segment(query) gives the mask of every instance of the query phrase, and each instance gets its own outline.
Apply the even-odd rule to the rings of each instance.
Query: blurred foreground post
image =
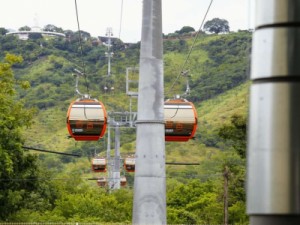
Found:
[[[300,5],[300,1],[292,0],[256,0],[256,15],[255,30],[253,38],[251,78],[252,82],[250,100],[250,105],[247,164],[247,211],[250,217],[250,225],[271,225],[300,224],[300,101]]]

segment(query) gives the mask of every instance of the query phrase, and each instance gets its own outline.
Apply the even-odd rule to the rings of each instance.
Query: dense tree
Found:
[[[226,140],[237,152],[240,156],[240,157],[245,158],[246,156],[246,134],[247,128],[246,119],[244,116],[238,115],[233,115],[231,119],[231,123],[220,128],[219,132],[219,136]]]
[[[175,31],[175,33],[182,34],[186,33],[195,32],[195,29],[193,27],[187,26],[182,27],[179,31]]]
[[[0,35],[4,35],[9,32],[8,30],[2,27],[0,27]]]
[[[28,39],[33,39],[34,40],[43,38],[43,36],[39,33],[30,33],[28,37],[30,38]]]
[[[247,127],[246,118],[247,117],[235,114],[231,118],[230,123],[223,126],[219,129],[219,136],[224,139],[229,146],[232,146],[235,151],[238,155],[240,159],[238,163],[238,157],[227,159],[226,164],[228,167],[228,179],[230,184],[229,187],[229,196],[231,208],[229,210],[230,220],[234,221],[238,216],[240,221],[247,221],[248,219],[245,213],[245,204],[246,199],[244,186],[245,186],[246,167],[245,163],[246,153],[246,135]],[[238,208],[242,206],[242,208]],[[243,208],[244,210],[240,210]]]
[[[25,109],[22,102],[15,99],[16,90],[15,89],[15,84],[18,84],[24,88],[29,88],[29,82],[16,82],[11,68],[14,63],[22,62],[22,58],[7,53],[4,62],[0,63],[0,143],[0,162],[1,166],[0,175],[0,220],[4,220],[11,214],[18,210],[23,205],[27,195],[36,188],[37,182],[34,180],[37,175],[37,168],[35,160],[36,159],[33,155],[25,154],[22,148],[24,141],[21,135],[21,128],[31,125],[31,120],[34,114],[32,110]]]
[[[63,33],[63,29],[55,26],[56,25],[49,24],[47,25],[43,28],[44,31],[55,32]]]
[[[35,203],[31,201],[31,207],[24,208],[15,214],[15,216],[11,220],[15,221],[34,222],[68,222],[72,221],[85,222],[96,222],[104,223],[108,222],[115,223],[122,223],[126,224],[131,222],[133,192],[130,190],[123,189],[108,193],[105,188],[101,189],[86,183],[75,175],[70,175],[63,177],[67,180],[57,179],[56,181],[52,181],[52,186],[48,184],[48,189],[50,186],[50,191],[56,190],[54,201],[51,208],[46,206],[52,203],[46,200],[45,198],[39,199]],[[38,204],[44,200],[45,205],[38,207]]]
[[[5,57],[5,52],[10,51],[10,52],[14,50],[16,50],[17,42],[17,37],[16,37],[13,35],[2,35],[4,36],[0,36],[0,47],[1,51],[0,52],[1,58]]]
[[[190,84],[192,92],[190,97],[193,101],[209,99],[213,97],[239,85],[248,78],[249,58],[249,53],[251,49],[251,36],[246,33],[238,33],[219,37],[208,42],[209,43],[202,44],[201,48],[207,52],[209,59],[204,62],[200,68],[203,70],[198,72],[202,73],[197,80],[193,80]]]
[[[180,184],[173,188],[173,190],[168,192],[167,202],[168,210],[168,223],[171,224],[221,224],[222,220],[223,208],[222,199],[219,198],[219,194],[220,190],[216,190],[217,181],[200,182],[197,180],[193,180],[185,184]]]
[[[211,156],[211,158],[204,161],[201,166],[201,170],[206,173],[211,175],[211,181],[204,182],[207,186],[210,182],[210,187],[205,194],[199,195],[202,197],[197,201],[203,202],[206,198],[208,209],[201,210],[204,218],[214,213],[214,216],[211,216],[210,221],[204,220],[198,224],[224,224],[224,221],[228,221],[228,224],[233,224],[237,222],[243,224],[248,221],[245,209],[246,207],[245,191],[244,187],[245,183],[245,160],[240,157],[236,152],[231,149],[227,149],[220,152],[216,153]],[[212,208],[217,209],[211,212]],[[227,219],[223,218],[226,214]],[[196,206],[196,203],[192,204]],[[238,205],[241,208],[237,208]]]
[[[22,26],[24,27],[20,27],[19,30],[20,31],[31,31],[31,28],[28,26]]]
[[[204,25],[204,30],[209,32],[217,34],[222,33],[226,33],[230,31],[230,29],[228,21],[224,19],[214,18],[214,19],[207,21]]]

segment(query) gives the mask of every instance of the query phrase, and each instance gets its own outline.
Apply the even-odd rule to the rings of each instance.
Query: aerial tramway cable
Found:
[[[186,100],[178,95],[174,99],[170,99],[166,100],[164,104],[165,124],[165,141],[188,141],[194,138],[197,127],[198,119],[197,112],[195,107],[193,103]],[[171,92],[178,80],[180,76],[185,76],[187,80],[186,86],[186,90],[184,95],[189,95],[190,89],[188,79],[188,70],[184,70],[188,60],[194,47],[196,41],[206,18],[212,4],[214,0],[211,0],[204,17],[201,23],[200,27],[195,36],[191,47],[186,58],[178,76],[175,79],[168,92],[169,93]]]
[[[78,71],[80,70],[75,69],[76,73],[76,92],[80,97],[71,103],[68,109],[67,116],[67,128],[70,135],[73,138],[77,141],[96,141],[103,137],[105,133],[106,129],[107,121],[107,116],[105,108],[102,102],[101,102],[96,99],[92,99],[89,93],[89,88],[85,68],[85,64],[83,58],[83,49],[81,37],[81,33],[78,12],[77,1],[75,0],[76,15],[79,35],[79,41],[81,53],[80,57],[82,62],[83,68],[83,72]],[[78,89],[78,82],[79,76],[84,76],[87,90],[87,94],[82,94]]]
[[[83,73],[85,79],[86,87],[88,95],[89,95],[89,88],[87,78],[85,67],[85,63],[83,59],[83,48],[81,36],[81,31],[80,27],[79,16],[77,4],[77,0],[75,0],[76,17],[78,29],[79,36],[80,52],[80,58],[82,63]]]
[[[81,155],[77,154],[66,153],[64,152],[59,152],[50,150],[46,150],[33,147],[23,146],[22,147],[23,149],[36,151],[49,153],[58,154],[64,155],[77,157],[81,157]]]
[[[123,11],[123,0],[121,0],[121,6],[120,19],[119,34],[119,40],[121,36],[122,23]]]
[[[201,30],[205,20],[207,16],[213,2],[213,0],[211,0],[211,1],[208,7],[204,17],[203,18],[200,26],[194,38],[192,45],[190,49],[183,65],[178,75],[171,86],[168,92],[169,93],[171,92],[179,78],[184,72],[184,69],[190,56],[193,49],[196,41]]]

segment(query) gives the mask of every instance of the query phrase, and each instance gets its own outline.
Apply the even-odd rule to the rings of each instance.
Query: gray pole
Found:
[[[132,98],[130,95],[130,107],[129,105],[130,109],[129,108],[130,112],[129,116],[130,120],[129,118],[130,123],[129,121],[130,124],[130,127],[133,127],[133,123],[132,110]]]
[[[142,36],[141,41],[140,64],[139,91],[138,96],[138,118],[136,124],[137,129],[136,158],[136,162],[134,186],[133,223],[134,224],[145,224],[149,225],[153,224],[157,225],[162,224],[166,224],[166,192],[165,169],[164,111],[163,107],[164,103],[163,84],[163,62],[162,58],[163,54],[162,39],[162,23],[161,0],[143,0],[143,7]]]
[[[115,124],[115,150],[113,175],[113,189],[120,189],[120,149],[120,129],[119,124]]]
[[[111,168],[111,161],[110,154],[111,146],[110,125],[110,119],[108,119],[108,130],[107,135],[108,133],[107,142],[107,177],[109,190],[111,189],[112,183],[112,177],[111,173],[112,175]]]
[[[247,211],[250,217],[250,225],[271,225],[300,224],[300,103],[300,12],[300,1],[292,0],[256,0],[256,16],[255,31],[253,39],[251,78],[253,82],[251,86],[248,142],[247,189]]]

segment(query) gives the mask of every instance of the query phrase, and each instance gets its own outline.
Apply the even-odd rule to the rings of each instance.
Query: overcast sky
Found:
[[[80,25],[81,30],[88,32],[93,36],[104,36],[108,27],[112,28],[115,37],[119,37],[126,42],[136,42],[140,40],[141,36],[142,8],[142,0],[77,0]],[[31,27],[37,25],[42,28],[49,23],[66,30],[78,31],[75,6],[75,0],[0,0],[1,9],[0,14],[0,27],[17,30],[21,27],[26,25]],[[179,30],[184,26],[190,26],[197,30],[199,29],[207,9],[211,0],[162,0],[162,5],[163,13],[162,17],[164,34],[172,33],[177,30]],[[247,29],[251,28],[251,24],[250,0],[214,0],[207,17],[206,21],[215,18],[225,19],[229,22],[230,30],[235,31],[239,29]],[[121,6],[123,1],[123,11]]]

